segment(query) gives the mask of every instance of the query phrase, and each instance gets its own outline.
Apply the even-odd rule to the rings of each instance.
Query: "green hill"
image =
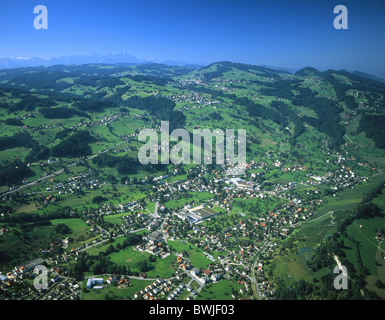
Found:
[[[226,237],[219,242],[234,254],[225,259],[240,260],[252,270],[252,263],[242,251],[262,248],[264,243],[276,243],[252,258],[259,259],[265,271],[257,270],[260,277],[271,284],[271,294],[276,298],[326,299],[362,298],[360,289],[370,298],[385,297],[380,282],[384,281],[380,260],[382,248],[373,238],[378,233],[383,235],[383,194],[378,189],[385,180],[384,116],[385,84],[360,74],[334,70],[320,71],[308,66],[293,74],[280,69],[223,61],[202,67],[174,66],[159,64],[88,64],[76,66],[57,66],[0,70],[0,198],[0,226],[4,231],[0,238],[0,270],[7,270],[17,262],[43,255],[43,247],[55,240],[52,224],[70,218],[82,219],[94,231],[82,230],[72,244],[72,249],[106,235],[98,227],[116,235],[124,228],[138,230],[160,228],[157,224],[146,224],[148,211],[157,201],[165,215],[171,216],[175,210],[202,202],[211,206],[222,206],[222,214],[203,223],[203,230],[215,230],[215,234],[202,236],[183,220],[178,228],[170,224],[168,231],[185,236],[191,243],[185,243],[186,248],[197,248],[197,254],[206,250],[216,258],[224,254],[220,247],[211,248],[207,238]],[[225,165],[140,165],[137,152],[143,144],[136,136],[144,128],[158,129],[162,120],[170,122],[170,130],[185,128],[190,134],[195,129],[245,129],[247,133],[247,171],[241,178],[259,187],[251,190],[229,180],[232,176]],[[334,252],[351,268],[355,290],[348,293],[333,293],[330,284]],[[67,270],[78,277],[92,271],[81,262],[67,265]],[[169,259],[166,270],[153,269],[149,274],[172,274],[176,261]],[[230,271],[229,291],[245,279]],[[23,241],[31,241],[27,250],[23,250],[18,257],[12,251],[13,246],[19,248]],[[110,247],[103,259],[103,271],[114,248]],[[52,245],[52,257],[63,252]],[[240,233],[238,225],[250,230]],[[124,254],[117,248],[114,256]],[[104,221],[104,214],[113,215]],[[210,195],[201,199],[200,194]]]

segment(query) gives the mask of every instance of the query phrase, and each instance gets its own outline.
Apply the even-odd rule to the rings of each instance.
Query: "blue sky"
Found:
[[[224,60],[261,65],[266,65],[298,69],[307,66],[312,66],[323,70],[328,68],[354,70],[385,76],[385,0],[275,0],[265,1],[221,0],[142,0],[138,1],[126,0],[75,0],[2,0],[2,17],[0,21],[0,57],[48,57],[68,55],[85,55],[93,53],[106,54],[124,51],[139,58],[157,61],[173,60],[204,64]],[[349,30],[337,30],[333,28],[334,7],[341,4],[348,8]],[[48,8],[48,30],[36,30],[33,26],[34,14],[32,9],[40,3]]]

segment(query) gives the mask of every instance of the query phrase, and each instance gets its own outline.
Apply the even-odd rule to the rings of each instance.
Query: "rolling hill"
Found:
[[[285,217],[285,231],[278,230],[272,222],[270,232],[264,234],[267,242],[272,233],[278,246],[261,252],[261,260],[266,269],[266,280],[272,284],[271,295],[276,298],[337,298],[341,299],[364,298],[359,291],[365,289],[366,298],[385,298],[380,282],[385,282],[380,264],[381,244],[372,239],[383,237],[383,197],[385,158],[385,146],[383,140],[385,133],[385,84],[363,74],[337,70],[320,71],[310,67],[291,73],[281,69],[223,61],[202,67],[159,64],[91,64],[17,68],[0,70],[0,199],[0,225],[9,230],[7,235],[0,236],[1,268],[6,268],[31,256],[33,247],[17,256],[10,251],[13,245],[20,245],[23,230],[29,225],[37,234],[28,233],[28,237],[43,246],[44,232],[30,222],[24,222],[12,217],[28,213],[39,221],[48,216],[52,220],[75,215],[86,220],[92,210],[114,211],[113,206],[140,202],[142,212],[157,201],[174,204],[170,212],[181,203],[197,202],[200,198],[186,190],[191,182],[197,195],[212,186],[212,202],[228,210],[230,217],[237,217],[237,222],[254,218]],[[171,129],[185,128],[190,134],[195,129],[247,129],[247,162],[251,169],[242,178],[259,185],[257,191],[240,191],[227,197],[234,190],[226,185],[228,175],[222,167],[214,164],[198,169],[192,165],[140,165],[136,156],[141,144],[136,137],[143,128],[158,129],[162,120],[169,121]],[[348,294],[325,289],[330,278],[326,262],[333,263],[332,253],[339,255],[350,268],[355,290]],[[154,191],[164,178],[167,185],[185,182],[171,198],[170,193]],[[313,214],[306,222],[298,221],[298,213],[305,209]],[[107,224],[100,217],[94,220],[100,225],[116,231],[119,224]],[[368,256],[363,251],[373,241],[379,247]],[[372,219],[381,226],[377,231]]]

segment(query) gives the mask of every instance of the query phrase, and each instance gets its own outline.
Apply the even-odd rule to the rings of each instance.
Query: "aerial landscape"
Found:
[[[40,56],[28,43],[16,44],[14,53],[9,47],[1,52],[0,67],[0,298],[4,300],[150,300],[158,301],[313,300],[385,300],[385,79],[384,61],[374,59],[377,55],[362,57],[374,64],[356,64],[349,55],[345,62],[353,61],[351,65],[337,65],[344,60],[341,55],[335,63],[321,62],[322,52],[313,61],[270,60],[268,51],[264,60],[247,60],[240,51],[221,52],[197,59],[182,54],[139,59],[124,52],[94,54],[81,52],[82,39],[78,42],[79,52],[48,53],[53,59],[27,58],[21,56]],[[69,5],[46,0],[49,18],[48,29],[36,30],[34,6],[26,3],[28,37],[38,37],[45,32],[56,33],[59,6]],[[348,39],[357,27],[354,2],[345,5],[353,12],[350,18],[353,30],[338,30],[333,25],[335,1],[324,1],[322,8],[329,9],[325,24],[331,34],[346,32]],[[54,50],[49,41],[39,50]],[[15,16],[18,9],[8,5]],[[223,39],[219,33],[215,42]]]

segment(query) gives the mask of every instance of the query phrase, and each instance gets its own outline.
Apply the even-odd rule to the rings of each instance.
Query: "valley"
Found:
[[[222,61],[203,67],[173,66],[153,63],[143,64],[103,64],[61,65],[0,70],[0,291],[6,299],[89,300],[168,300],[379,299],[385,299],[384,246],[385,225],[384,206],[385,173],[384,124],[385,85],[362,75],[341,70],[319,71],[313,68],[305,68],[293,73],[265,67]],[[192,144],[188,163],[161,163],[163,147],[159,133],[158,162],[142,164],[138,155],[145,142],[139,139],[140,132],[146,128],[161,133],[161,121],[168,121],[170,130],[181,129],[192,137],[195,130],[233,129],[236,136],[241,129],[246,131],[246,161],[241,175],[228,159],[223,164],[207,163],[203,151],[200,164],[192,161]],[[335,255],[348,271],[350,288],[337,290],[333,287]],[[44,292],[33,287],[36,276],[32,268],[43,264],[48,270],[49,288]],[[215,159],[219,151],[214,148],[210,158]],[[170,148],[181,142],[169,140]]]

